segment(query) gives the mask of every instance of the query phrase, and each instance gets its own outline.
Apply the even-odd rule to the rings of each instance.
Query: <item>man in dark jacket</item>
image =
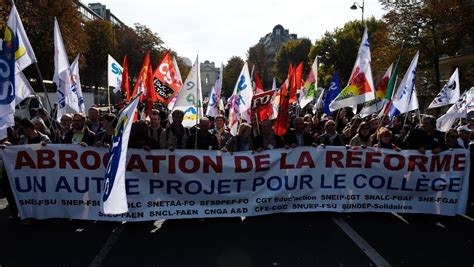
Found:
[[[261,134],[256,137],[255,138],[253,143],[257,151],[260,151],[269,149],[280,148],[284,147],[284,142],[281,136],[278,135],[273,132],[273,126],[271,121],[270,120],[266,120],[261,123]]]
[[[422,118],[422,122],[420,127],[416,128],[410,132],[406,139],[406,143],[405,146],[409,149],[415,149],[424,154],[426,150],[431,150],[435,153],[439,153],[440,151],[444,150],[445,144],[445,139],[444,134],[436,129],[436,120],[434,116],[427,115]]]
[[[85,124],[85,117],[82,113],[78,113],[73,115],[72,129],[65,135],[64,140],[64,144],[79,144],[83,146],[90,146],[94,145],[95,141],[95,134],[91,131],[89,129]]]
[[[199,130],[190,136],[187,141],[187,149],[212,150],[217,150],[219,147],[218,141],[216,136],[212,134],[209,130],[210,126],[209,118],[205,117],[200,119],[199,126]]]
[[[301,146],[308,146],[312,145],[313,141],[313,136],[309,133],[304,131],[305,124],[304,123],[304,119],[301,117],[297,117],[293,119],[293,127],[295,127],[291,129],[283,136],[284,142],[285,140],[285,145],[292,147]]]

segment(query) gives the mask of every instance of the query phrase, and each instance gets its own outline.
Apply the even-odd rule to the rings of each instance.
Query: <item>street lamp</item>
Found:
[[[362,5],[358,4],[360,3],[354,2],[354,3],[350,8],[353,10],[357,10],[357,8],[360,8],[362,11],[362,22],[364,22],[364,0],[362,1]]]

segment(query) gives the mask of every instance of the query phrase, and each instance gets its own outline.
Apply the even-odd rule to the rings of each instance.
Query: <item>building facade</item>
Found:
[[[291,40],[298,40],[297,34],[291,34],[288,29],[284,29],[282,25],[278,24],[273,28],[272,32],[268,33],[264,37],[260,38],[259,43],[263,45],[265,53],[266,64],[266,73],[271,74],[273,66],[274,65],[276,56],[281,46],[287,42]],[[266,84],[272,84],[272,78],[270,74],[263,82]]]
[[[200,66],[201,82],[202,94],[203,98],[209,97],[211,90],[215,83],[219,74],[220,70],[220,68],[216,68],[215,64],[214,62],[210,62],[207,60],[199,64],[201,65]]]

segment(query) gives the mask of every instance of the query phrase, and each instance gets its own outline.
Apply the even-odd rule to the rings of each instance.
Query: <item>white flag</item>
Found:
[[[73,94],[71,95],[76,98],[78,110],[76,111],[79,112],[84,113],[85,111],[85,106],[80,79],[79,68],[79,61],[80,55],[78,55],[70,66],[72,78],[71,77],[72,83],[72,85],[71,90]]]
[[[460,118],[465,118],[467,115],[467,105],[468,91],[467,91],[462,94],[454,104],[449,108],[447,112],[436,120],[436,126],[439,131],[446,132],[450,129],[456,120]]]
[[[187,78],[182,87],[178,95],[174,104],[173,110],[182,110],[184,114],[183,122],[182,123],[184,127],[190,128],[198,123],[199,119],[203,117],[202,98],[200,78],[198,56],[196,59],[189,73]]]
[[[121,214],[128,211],[128,207],[125,184],[126,172],[126,166],[127,150],[130,132],[136,109],[139,102],[139,94],[128,106],[123,109],[118,119],[117,125],[113,136],[112,137],[112,145],[109,151],[109,160],[106,168],[104,189],[102,194],[101,203],[101,212],[105,214]]]
[[[348,84],[330,104],[328,108],[332,111],[342,108],[351,106],[352,107],[365,102],[375,99],[375,95],[372,75],[370,63],[371,59],[370,46],[367,32],[367,28],[365,28],[359,49],[357,58],[352,71]]]
[[[473,87],[468,91],[466,99],[466,113],[469,114],[470,112],[474,112],[474,87]]]
[[[299,104],[302,109],[308,104],[312,102],[314,98],[316,89],[319,87],[317,87],[318,71],[318,56],[316,56],[313,63],[303,88],[300,92],[299,99]]]
[[[55,69],[54,73],[53,80],[57,87],[58,104],[57,115],[58,122],[62,116],[67,113],[67,106],[69,105],[70,101],[71,88],[72,84],[71,79],[71,74],[70,67],[67,55],[58,23],[56,17],[54,20],[54,57]]]
[[[24,28],[22,22],[18,13],[15,5],[13,3],[11,10],[8,21],[7,25],[14,33],[18,39],[18,48],[15,53],[16,63],[16,68],[15,73],[21,72],[24,69],[37,61],[34,52],[28,39]]]
[[[209,116],[215,117],[220,114],[219,113],[219,105],[221,98],[222,79],[223,77],[223,64],[221,64],[220,72],[219,73],[214,86],[211,91],[209,98],[208,107],[207,105],[206,115]]]
[[[323,107],[323,97],[326,90],[325,88],[321,88],[321,87],[317,89],[320,93],[319,96],[314,105],[312,110],[313,114],[317,114],[318,110]]]
[[[113,92],[116,93],[121,90],[120,89],[121,84],[123,67],[110,55],[108,55],[108,72],[107,70],[108,76],[108,86],[114,87],[114,88]]]
[[[390,113],[391,118],[395,115],[401,114],[418,109],[419,107],[415,86],[416,76],[416,72],[417,64],[419,56],[419,52],[417,51],[416,55],[415,55],[396,92],[393,98],[393,104]]]
[[[229,127],[231,131],[231,134],[236,135],[240,118],[250,123],[251,119],[250,109],[253,95],[253,91],[252,86],[250,75],[247,62],[245,63],[240,74],[234,89],[231,102],[229,116]]]
[[[17,105],[26,98],[34,94],[34,92],[29,82],[22,72],[20,72],[15,75],[15,105]]]
[[[364,103],[363,102],[363,106],[359,114],[362,118],[364,118],[374,113],[378,112],[382,109],[385,96],[388,84],[389,81],[392,73],[393,64],[391,64],[388,68],[385,73],[380,80],[378,85],[375,91],[375,99],[372,100]]]
[[[456,69],[450,78],[448,82],[441,90],[428,107],[428,109],[433,108],[435,108],[455,103],[459,98],[460,94],[460,90],[459,77],[458,68],[456,68]]]

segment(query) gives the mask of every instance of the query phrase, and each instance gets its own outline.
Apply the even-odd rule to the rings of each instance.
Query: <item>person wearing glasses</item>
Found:
[[[80,113],[77,113],[73,115],[72,128],[69,132],[67,132],[63,142],[66,144],[78,144],[82,146],[90,146],[94,145],[95,141],[95,134],[85,125],[86,119],[84,115]]]
[[[325,132],[319,137],[319,141],[318,143],[324,147],[325,146],[343,146],[345,145],[343,140],[340,134],[337,133],[336,128],[336,123],[332,120],[328,120],[325,124]]]
[[[457,129],[451,129],[447,131],[445,136],[446,150],[450,149],[459,149],[464,148],[458,142],[458,138],[459,136],[457,131],[455,130]]]

